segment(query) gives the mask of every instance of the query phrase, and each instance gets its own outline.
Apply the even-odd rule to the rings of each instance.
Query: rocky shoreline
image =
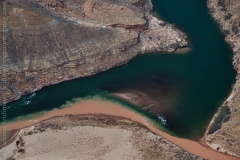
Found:
[[[221,152],[236,156],[240,158],[240,141],[239,137],[240,131],[240,74],[240,15],[239,7],[240,9],[240,1],[236,0],[208,0],[207,3],[209,10],[209,12],[218,24],[223,33],[224,33],[226,42],[230,45],[234,53],[233,58],[233,66],[237,73],[236,80],[235,84],[232,87],[232,92],[228,98],[217,111],[210,124],[206,131],[205,135],[206,143],[212,148]]]
[[[24,95],[34,92],[46,86],[81,77],[90,76],[95,74],[126,63],[137,55],[156,51],[163,52],[173,52],[180,47],[187,46],[186,35],[170,24],[159,20],[153,16],[151,1],[133,0],[115,2],[110,0],[99,1],[93,0],[82,0],[77,2],[74,0],[63,1],[57,0],[30,0],[26,1],[18,0],[8,0],[6,3],[7,15],[1,15],[0,23],[4,25],[9,32],[0,32],[1,38],[5,36],[6,43],[0,44],[0,48],[5,48],[4,53],[0,55],[1,62],[0,69],[0,83],[1,87],[0,98],[0,106],[17,99]],[[9,20],[3,22],[3,18],[7,18]]]
[[[8,160],[13,159],[35,159],[42,158],[46,159],[61,156],[66,158],[70,156],[73,160],[75,154],[83,156],[87,159],[107,159],[112,153],[116,159],[147,159],[151,160],[156,159],[203,159],[199,157],[187,152],[161,137],[153,133],[143,125],[125,118],[102,115],[68,115],[63,117],[57,117],[46,120],[27,128],[21,130],[16,140],[7,149]],[[47,151],[50,147],[44,145],[44,142],[41,142],[41,138],[47,135],[50,137],[53,132],[54,136],[51,143],[55,145],[55,141],[59,141],[52,150]],[[115,137],[115,142],[119,142],[117,146],[112,143],[108,144],[108,138],[100,134],[106,130],[109,137],[113,136],[111,133],[117,134],[114,132],[117,131],[120,137]],[[78,136],[71,136],[65,137],[68,141],[67,143],[62,139],[57,139],[63,134],[64,136],[69,131],[73,134],[76,129]],[[61,146],[68,146],[67,154],[61,155],[56,154],[61,148]],[[131,152],[127,151],[123,154],[121,152],[124,148],[128,148],[131,143]],[[93,130],[98,132],[85,135],[88,130]],[[91,151],[86,157],[87,147],[91,147]],[[128,137],[128,141],[118,141],[121,139],[126,139],[125,136]],[[94,151],[99,148],[101,153]],[[89,135],[92,140],[88,141]],[[70,139],[76,139],[73,141]],[[77,147],[73,147],[76,145],[77,143]],[[41,147],[43,145],[46,147]],[[54,155],[54,157],[50,156]]]

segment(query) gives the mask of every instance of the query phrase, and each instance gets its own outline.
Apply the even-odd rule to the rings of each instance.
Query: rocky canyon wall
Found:
[[[159,20],[152,16],[152,6],[151,1],[135,0],[124,0],[120,1],[104,0],[100,1],[94,0],[14,0],[8,0],[5,5],[1,5],[0,11],[6,11],[6,14],[1,14],[0,23],[6,33],[1,30],[0,37],[3,42],[0,46],[3,50],[0,58],[1,62],[0,69],[0,82],[1,86],[0,99],[0,106],[7,103],[20,98],[22,96],[40,89],[45,86],[76,78],[93,75],[119,65],[126,63],[131,59],[137,55],[156,51],[163,52],[173,52],[179,47],[187,46],[186,35],[169,24]]]

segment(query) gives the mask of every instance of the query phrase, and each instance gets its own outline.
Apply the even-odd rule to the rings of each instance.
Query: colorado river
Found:
[[[140,123],[144,125],[148,128],[153,132],[172,142],[183,149],[189,152],[207,159],[216,159],[233,160],[237,160],[238,158],[230,156],[224,154],[203,146],[197,142],[172,136],[156,128],[156,126],[154,125],[149,121],[138,114],[127,109],[118,104],[112,103],[107,101],[103,101],[98,99],[92,99],[90,100],[86,100],[79,102],[74,103],[70,105],[70,107],[59,110],[54,110],[38,118],[37,118],[33,121],[25,121],[12,123],[4,126],[8,130],[18,129],[26,127],[34,124],[40,121],[45,120],[49,118],[59,116],[63,116],[67,114],[76,115],[80,115],[91,114],[89,115],[97,114],[101,114],[113,116],[119,116],[127,118]],[[2,155],[2,152],[0,148],[0,152]]]

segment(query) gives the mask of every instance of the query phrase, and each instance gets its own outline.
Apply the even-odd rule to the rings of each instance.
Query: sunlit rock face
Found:
[[[1,25],[6,32],[0,32],[1,41],[5,42],[0,44],[3,49],[3,54],[1,54],[0,77],[1,90],[0,95],[1,100],[0,105],[5,104],[22,96],[40,89],[45,86],[76,78],[95,74],[119,65],[126,63],[136,55],[155,51],[168,52],[174,52],[178,47],[187,46],[186,35],[181,32],[168,23],[161,21],[152,16],[152,5],[150,1],[134,0],[123,0],[119,1],[111,0],[98,1],[94,0],[29,0],[25,1],[17,0],[9,0],[5,5],[1,5],[0,11],[6,11],[6,14],[1,14],[0,21]]]

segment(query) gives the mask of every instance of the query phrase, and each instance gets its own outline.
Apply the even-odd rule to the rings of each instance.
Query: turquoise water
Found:
[[[236,74],[231,64],[232,52],[230,48],[224,41],[224,37],[220,32],[216,24],[208,14],[206,6],[206,1],[200,0],[153,0],[154,10],[161,18],[173,24],[186,33],[187,33],[192,50],[187,54],[160,54],[156,53],[138,56],[127,64],[93,76],[69,81],[43,88],[34,94],[28,95],[17,101],[11,103],[7,105],[7,116],[9,120],[21,115],[38,112],[45,110],[50,110],[63,104],[77,97],[86,97],[90,95],[100,95],[105,96],[109,93],[121,90],[141,90],[158,102],[160,108],[168,123],[166,127],[177,135],[194,139],[202,136],[206,127],[214,113],[230,92]],[[147,113],[145,114],[152,118],[157,118]]]

